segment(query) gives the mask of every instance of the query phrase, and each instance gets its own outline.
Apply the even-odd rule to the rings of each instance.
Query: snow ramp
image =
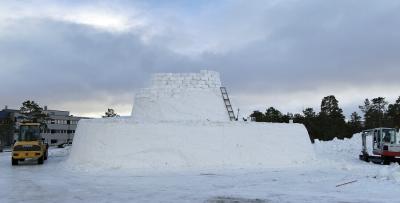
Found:
[[[314,158],[314,152],[307,132],[303,125],[297,124],[281,124],[246,122],[174,122],[152,123],[136,123],[128,119],[119,118],[117,119],[103,119],[81,120],[78,125],[70,155],[67,161],[68,165],[93,168],[123,168],[150,171],[158,170],[163,171],[215,169],[244,169],[275,168],[296,166],[300,163],[307,163]]]

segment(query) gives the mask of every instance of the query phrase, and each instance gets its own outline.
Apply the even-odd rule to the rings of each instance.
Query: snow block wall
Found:
[[[73,166],[86,166],[90,168],[125,168],[148,171],[161,170],[190,170],[238,168],[256,169],[261,168],[276,168],[294,166],[300,163],[307,163],[314,158],[314,152],[307,132],[304,126],[299,124],[283,124],[244,122],[234,122],[230,121],[220,90],[221,83],[218,72],[202,71],[200,73],[182,74],[155,74],[152,78],[152,85],[136,94],[132,118],[124,118],[81,120],[78,125],[70,155],[67,163]]]
[[[151,87],[142,89],[135,95],[135,100],[132,115],[133,120],[137,122],[179,121],[197,120],[210,121],[229,121],[229,117],[223,101],[220,89],[221,83],[219,73],[212,71],[201,70],[200,73],[158,73],[153,75],[151,81]]]
[[[303,163],[307,163],[314,158],[314,152],[309,140],[307,132],[303,125],[297,124],[273,124],[242,122],[184,122],[162,123],[133,123],[127,119],[97,119],[93,120],[80,120],[73,146],[67,163],[74,166],[87,166],[87,168],[117,168],[132,169],[142,171],[172,171],[212,169],[236,169],[241,168],[251,169],[270,168],[291,167]]]

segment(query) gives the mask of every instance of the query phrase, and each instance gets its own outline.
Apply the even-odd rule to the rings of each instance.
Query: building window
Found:
[[[51,144],[54,144],[58,142],[58,140],[56,139],[51,139]]]

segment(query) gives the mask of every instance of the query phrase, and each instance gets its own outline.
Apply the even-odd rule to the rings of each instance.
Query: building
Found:
[[[58,145],[72,142],[79,120],[84,119],[91,119],[86,117],[78,117],[71,115],[69,111],[54,110],[50,110],[45,106],[43,112],[49,116],[46,120],[46,127],[41,131],[43,139],[51,145]],[[12,132],[4,133],[8,135],[2,137],[4,145],[7,146],[11,145],[16,138],[18,134],[19,125],[24,118],[22,114],[19,113],[19,110],[9,109],[6,106],[0,113],[0,124],[5,122],[9,117],[13,122],[14,129]],[[10,133],[14,134],[11,136],[8,134]]]
[[[79,120],[84,119],[91,119],[87,117],[78,117],[71,115],[69,111],[52,110],[48,110],[45,105],[44,112],[50,117],[46,121],[47,127],[42,133],[42,135],[45,139],[50,145],[57,145],[67,143],[71,143],[73,139]]]
[[[12,111],[7,110],[7,108],[3,109],[5,110],[0,111],[0,148],[2,148],[4,146],[9,146],[13,143],[15,130],[14,123],[14,119],[13,115],[14,115]]]

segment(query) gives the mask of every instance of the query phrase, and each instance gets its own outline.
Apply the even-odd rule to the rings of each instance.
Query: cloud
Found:
[[[122,112],[129,113],[134,91],[145,85],[150,74],[156,72],[189,72],[207,68],[219,71],[237,106],[250,111],[255,108],[262,110],[268,106],[276,106],[288,111],[301,111],[304,106],[318,106],[322,97],[331,94],[337,95],[347,113],[356,109],[365,97],[384,96],[391,100],[400,95],[398,75],[400,75],[400,17],[398,1],[336,1],[332,2],[287,0],[277,1],[238,1],[206,1],[202,3],[190,4],[178,1],[168,4],[151,1],[134,2],[124,1],[104,2],[82,1],[64,2],[44,1],[40,4],[29,2],[6,2],[0,10],[0,72],[2,103],[17,106],[25,99],[34,98],[43,103],[60,108],[68,108],[76,114],[95,115],[109,106],[118,106]]]
[[[121,103],[132,103],[135,89],[143,86],[150,73],[162,71],[164,67],[171,70],[184,64],[190,65],[185,59],[174,54],[162,47],[146,45],[141,41],[139,36],[131,33],[122,33],[117,35],[107,32],[101,32],[97,30],[83,25],[42,19],[38,20],[23,19],[6,28],[12,34],[5,37],[0,37],[0,59],[3,65],[1,77],[2,85],[0,92],[4,97],[3,102],[14,104],[21,103],[24,99],[34,98],[45,104],[62,107],[58,104],[75,102],[76,106],[85,101],[91,101],[99,103],[104,102],[111,104],[117,100]],[[82,111],[82,113],[94,113],[92,112]],[[89,107],[91,102],[86,102]]]

